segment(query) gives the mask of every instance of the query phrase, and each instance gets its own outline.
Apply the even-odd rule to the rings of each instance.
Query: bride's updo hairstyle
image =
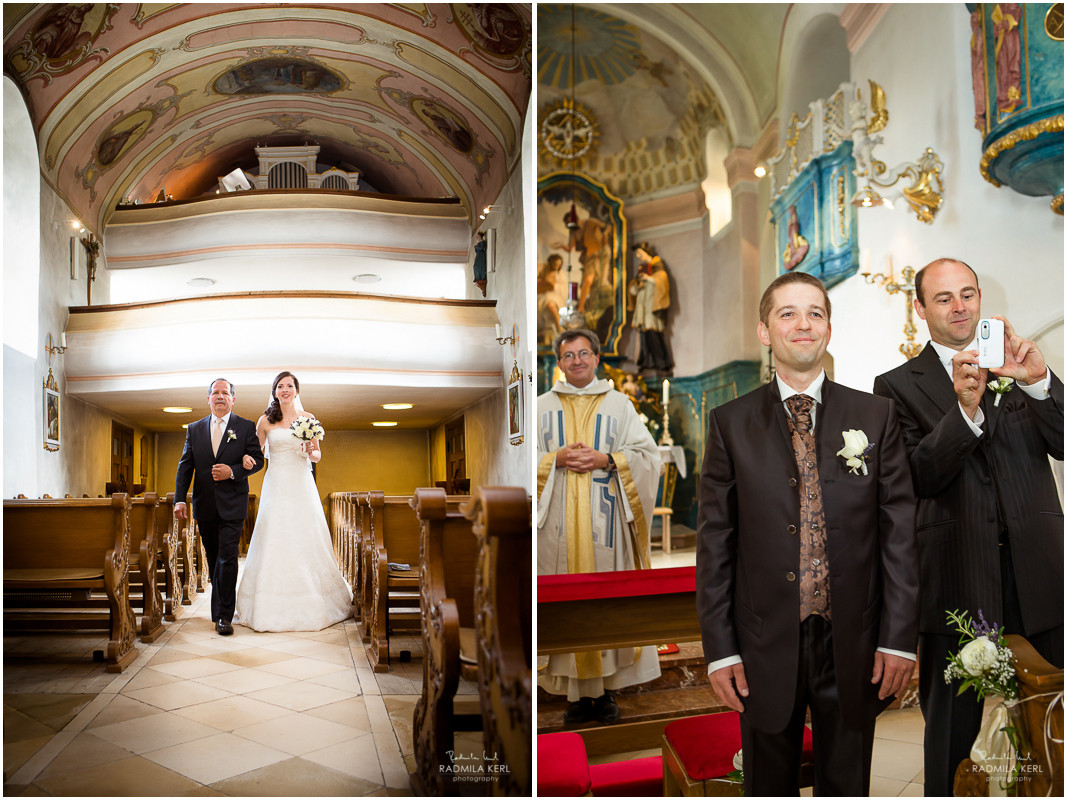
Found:
[[[288,371],[283,371],[277,375],[272,384],[271,397],[271,401],[269,407],[263,412],[269,423],[275,424],[281,421],[283,417],[283,413],[278,399],[276,395],[277,386],[282,379],[289,376],[293,382],[295,390],[299,395],[299,382],[295,375]]]

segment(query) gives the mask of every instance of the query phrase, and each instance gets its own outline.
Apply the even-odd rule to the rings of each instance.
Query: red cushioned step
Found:
[[[741,747],[740,721],[738,712],[724,712],[680,719],[667,725],[664,730],[665,736],[678,755],[690,780],[705,780],[723,777],[734,770],[733,757]],[[802,762],[813,761],[812,731],[805,725],[802,749]]]
[[[592,792],[594,796],[611,797],[638,797],[663,796],[663,769],[661,756],[649,757],[589,766],[589,771],[592,783]]]
[[[590,792],[591,782],[587,755],[583,739],[579,734],[571,732],[537,735],[537,796],[583,796]]]

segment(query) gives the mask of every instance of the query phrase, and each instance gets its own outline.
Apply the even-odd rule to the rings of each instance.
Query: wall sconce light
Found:
[[[767,173],[767,169],[763,163],[758,163],[753,171],[755,177],[760,178],[764,177]]]
[[[496,338],[497,342],[502,346],[506,344],[511,343],[515,347],[520,338],[518,334],[517,325],[514,323],[511,331],[512,336],[504,337],[501,336],[502,331],[501,326],[498,322],[495,326]]]
[[[849,130],[847,134],[853,142],[853,155],[856,165],[854,172],[859,187],[851,199],[852,206],[867,208],[878,205],[893,206],[889,198],[884,198],[878,190],[894,189],[894,196],[902,196],[921,221],[931,224],[943,201],[943,187],[940,174],[943,164],[932,148],[927,147],[916,162],[904,162],[890,170],[885,163],[873,157],[873,149],[884,142],[882,137],[872,135],[886,126],[889,116],[882,87],[872,80],[869,81],[872,117],[868,123],[866,107],[857,88],[856,99],[848,104]],[[911,179],[911,183],[896,184],[905,178]]]
[[[511,212],[511,206],[499,205],[486,205],[482,210],[478,219],[485,220],[487,216],[495,211],[504,211]]]
[[[54,341],[51,333],[48,333],[45,344],[45,348],[49,358],[49,365],[50,369],[53,356],[61,355],[67,351],[65,332],[61,334],[61,345],[54,345]]]

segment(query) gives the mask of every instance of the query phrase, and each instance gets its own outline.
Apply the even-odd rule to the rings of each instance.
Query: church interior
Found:
[[[4,411],[5,585],[14,562],[14,515],[62,506],[86,516],[125,496],[127,517],[157,501],[158,570],[128,565],[128,621],[103,606],[104,632],[36,630],[4,592],[5,795],[462,795],[736,793],[737,786],[678,785],[663,731],[670,722],[723,710],[708,685],[693,604],[698,482],[710,410],[773,379],[774,360],[756,336],[760,295],[773,278],[794,268],[822,279],[833,304],[833,335],[823,364],[830,379],[861,391],[926,345],[927,325],[911,311],[914,272],[939,256],[963,260],[979,275],[985,314],[1003,314],[1063,376],[1063,4],[744,3],[446,4],[4,4]],[[354,590],[353,617],[319,632],[215,634],[195,526],[177,525],[167,504],[189,424],[206,414],[209,383],[222,376],[235,384],[235,413],[256,420],[283,368],[300,378],[302,402],[327,429],[315,477],[341,571]],[[666,460],[656,493],[650,589],[617,603],[581,596],[565,618],[533,582],[536,400],[560,376],[552,338],[568,326],[594,329],[601,341],[601,374],[631,398]],[[566,702],[537,686],[538,666],[585,635],[659,647],[661,678],[619,692],[620,723],[567,725]],[[871,796],[922,795],[922,722],[914,684],[877,726]],[[571,773],[545,736],[580,734],[581,761]],[[456,774],[464,752],[484,777],[501,753],[508,768],[483,781]],[[64,549],[39,535],[25,552],[42,551],[46,557]],[[249,478],[251,495],[262,493],[263,472]]]
[[[208,414],[208,386],[222,376],[234,385],[234,413],[255,422],[268,406],[275,374],[288,369],[300,380],[302,404],[326,429],[315,480],[339,554],[356,578],[352,519],[341,531],[339,503],[370,492],[403,506],[408,548],[389,556],[408,567],[407,623],[374,639],[375,661],[355,618],[316,634],[215,637],[203,586],[192,582],[155,635],[104,639],[129,652],[107,664],[93,662],[100,636],[23,633],[5,617],[5,793],[174,795],[207,789],[226,794],[262,794],[269,783],[281,794],[408,794],[417,760],[413,719],[424,667],[419,622],[419,520],[409,502],[421,487],[447,494],[449,514],[485,487],[526,487],[530,481],[519,407],[508,409],[507,390],[532,392],[525,306],[525,187],[531,175],[532,8],[528,5],[4,4],[4,497],[13,503],[103,503],[110,497],[152,495],[165,507],[190,423]],[[183,745],[206,753],[180,764],[153,760]],[[135,699],[134,692],[166,685],[175,701]],[[211,718],[191,722],[182,715],[210,698]],[[232,732],[267,722],[259,744]],[[235,668],[244,678],[211,688],[212,677]],[[263,471],[250,477],[252,513],[263,486]],[[466,735],[470,752],[483,751],[481,725]],[[5,544],[13,540],[13,509],[5,508]],[[459,690],[477,705],[477,685],[466,679]],[[95,736],[118,722],[121,739]],[[249,698],[270,689],[281,704]]]
[[[601,339],[600,374],[631,398],[667,463],[656,495],[651,572],[646,605],[623,580],[611,616],[587,627],[588,642],[660,645],[661,678],[618,690],[619,722],[568,724],[569,698],[546,690],[543,676],[537,691],[538,753],[554,748],[539,766],[572,757],[578,775],[558,771],[553,791],[591,785],[592,794],[635,793],[732,794],[731,787],[668,778],[683,750],[671,751],[664,729],[672,720],[724,710],[709,687],[691,597],[699,480],[710,410],[773,379],[773,358],[756,336],[760,295],[775,277],[795,268],[821,278],[832,302],[832,335],[823,364],[830,380],[870,393],[875,377],[917,355],[929,338],[926,325],[912,310],[914,272],[940,256],[963,260],[979,275],[983,315],[1003,314],[1023,337],[1037,342],[1054,374],[1063,369],[1063,93],[1062,6],[1055,4],[674,4],[537,4],[537,108],[539,129],[536,303],[538,393],[548,392],[560,375],[552,338],[568,327],[589,327]],[[871,795],[923,794],[923,728],[915,678],[901,703],[878,718]],[[538,575],[538,668],[575,641],[565,622],[580,624],[580,604],[555,625],[552,599],[576,587]],[[644,275],[657,281],[652,318],[640,314]],[[731,755],[700,753],[700,767],[720,757],[719,776],[733,770]],[[579,745],[557,744],[554,735],[580,733]],[[668,359],[657,358],[655,336],[667,340]],[[1062,494],[1062,461],[1052,466]],[[538,785],[551,785],[550,773],[538,771]],[[669,302],[658,299],[665,272]]]

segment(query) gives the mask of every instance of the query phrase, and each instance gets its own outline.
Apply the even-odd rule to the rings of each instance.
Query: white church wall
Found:
[[[917,269],[937,257],[959,257],[977,271],[983,293],[983,314],[1004,314],[1022,335],[1031,337],[1044,331],[1043,342],[1050,342],[1049,359],[1054,369],[1062,368],[1063,273],[1063,218],[1050,211],[1049,198],[1031,198],[989,183],[980,175],[981,135],[973,126],[974,108],[969,55],[970,27],[966,7],[958,4],[893,4],[852,59],[852,80],[868,96],[867,79],[878,81],[885,89],[890,121],[881,134],[886,142],[874,154],[889,166],[915,159],[930,145],[943,161],[944,202],[932,225],[921,223],[901,200],[893,210],[879,208],[859,210],[859,245],[873,272],[884,272],[890,256],[898,277],[905,264]],[[904,300],[900,294],[889,296],[883,288],[866,285],[857,275],[832,290],[834,335],[830,345],[840,382],[869,391],[876,376],[904,361],[897,348],[903,340]],[[926,326],[916,315],[917,341],[924,345],[928,338]],[[923,58],[901,58],[904,53],[923,53]]]
[[[34,233],[39,227],[40,207],[36,139],[22,96],[9,78],[4,77],[3,151],[4,176],[3,244],[4,348],[3,358],[4,452],[3,490],[4,497],[13,497],[21,492],[31,496],[37,492],[35,463],[42,453],[43,411],[40,384],[35,383],[35,362],[43,351],[43,341],[38,337],[37,304],[40,241]]]
[[[526,263],[535,263],[533,243],[536,239],[534,228],[535,213],[524,204],[524,198],[535,195],[530,165],[535,157],[533,123],[536,116],[531,110],[527,115],[523,138],[522,159],[493,205],[502,207],[489,215],[483,227],[496,227],[496,247],[495,270],[487,273],[486,299],[495,300],[502,337],[511,336],[514,325],[519,337],[517,345],[506,344],[500,348],[502,377],[501,388],[464,410],[466,462],[472,489],[480,485],[531,486],[533,473],[531,432],[535,390],[530,378],[533,365],[530,359],[530,349],[536,340],[535,319],[533,314],[534,276],[526,270]],[[525,443],[521,446],[510,445],[508,438],[507,379],[516,361],[523,377],[525,404]],[[444,464],[444,425],[431,432],[431,482],[446,479]],[[481,300],[481,292],[470,283],[467,297]],[[473,241],[469,264],[473,262]]]

